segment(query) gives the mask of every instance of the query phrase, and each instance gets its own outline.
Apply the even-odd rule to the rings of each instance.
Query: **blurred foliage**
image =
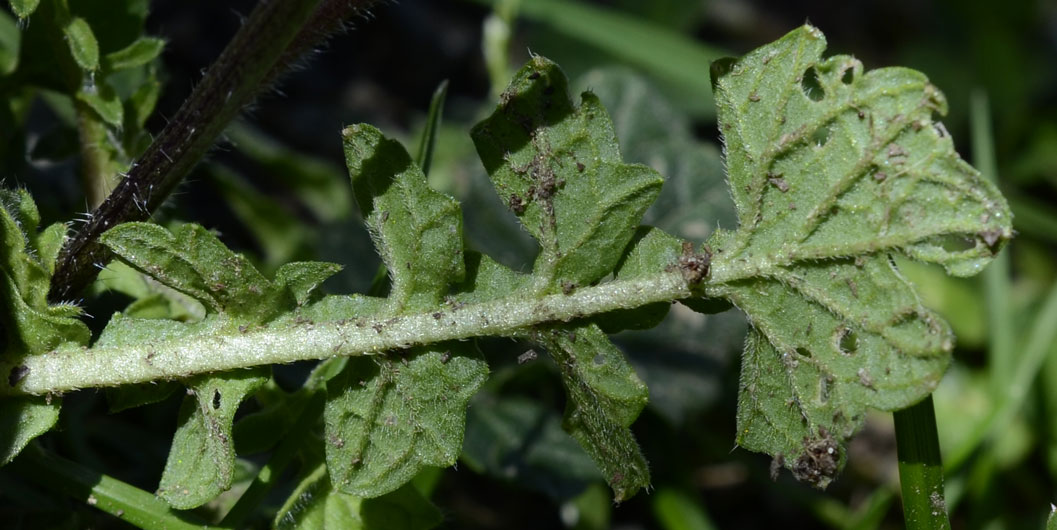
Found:
[[[1018,236],[999,265],[977,278],[951,279],[935,268],[908,262],[899,265],[920,289],[924,303],[944,316],[959,337],[954,362],[934,397],[947,470],[948,505],[955,528],[1043,528],[1057,494],[1057,328],[1057,75],[1057,4],[1041,1],[966,1],[766,2],[726,0],[407,0],[384,5],[278,85],[285,97],[266,96],[199,168],[159,217],[164,225],[178,218],[212,226],[267,273],[290,260],[317,259],[350,264],[324,286],[332,292],[367,292],[380,266],[343,176],[339,131],[347,123],[369,122],[415,146],[426,119],[431,94],[444,78],[451,81],[429,173],[430,182],[466,203],[464,230],[470,245],[521,271],[530,268],[537,247],[491,190],[467,132],[494,104],[488,93],[534,52],[561,63],[577,90],[592,89],[610,111],[625,159],[654,167],[668,179],[646,222],[701,242],[717,227],[735,227],[733,205],[726,193],[708,80],[708,60],[728,53],[737,55],[777,38],[807,19],[827,34],[831,52],[853,54],[869,68],[899,64],[922,71],[948,96],[951,112],[945,120],[964,158],[980,162],[981,150],[993,145],[993,177],[1010,200]],[[650,405],[633,429],[649,460],[655,491],[614,507],[589,457],[560,427],[563,398],[558,370],[546,359],[526,361],[526,345],[499,340],[485,348],[494,376],[471,403],[460,467],[442,472],[425,471],[414,480],[417,491],[444,508],[445,528],[653,528],[676,529],[772,527],[899,528],[901,523],[891,418],[874,414],[849,449],[848,471],[823,494],[781,476],[772,481],[767,458],[734,448],[737,368],[746,323],[736,311],[703,316],[676,305],[661,325],[649,331],[625,331],[615,337],[650,390]],[[40,58],[33,42],[60,28],[34,23],[25,28],[5,4],[0,19],[0,176],[31,190],[46,226],[87,208],[79,149],[78,111],[120,141],[122,152],[105,153],[107,166],[120,171],[165,123],[240,22],[230,11],[249,12],[251,0],[209,6],[160,0],[105,18],[106,2],[70,2],[72,11],[94,27],[100,72],[90,77],[75,51]],[[181,403],[176,395],[149,406],[110,415],[100,393],[83,392],[66,397],[58,431],[43,438],[48,449],[149,491],[155,490]],[[14,528],[123,527],[85,505],[47,495],[0,472],[0,516]],[[143,25],[168,42],[159,60],[121,62]],[[116,276],[103,276],[96,287],[114,289],[86,305],[87,312],[104,317],[128,303]],[[254,455],[236,461],[234,492],[247,487],[264,460]],[[298,365],[276,368],[279,386],[297,387],[311,367]],[[264,502],[275,511],[298,485],[296,476],[289,476]],[[198,514],[213,519],[227,508],[222,497]],[[991,122],[973,143],[970,118]],[[268,408],[265,394],[238,415]],[[971,104],[973,92],[985,95],[990,109]],[[100,89],[86,98],[86,79]]]

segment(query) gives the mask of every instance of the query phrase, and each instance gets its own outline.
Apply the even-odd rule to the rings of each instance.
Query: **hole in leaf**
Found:
[[[804,347],[800,347],[796,349],[796,353],[800,356],[806,358],[811,358],[812,356],[811,352],[806,348]]]
[[[219,390],[214,390],[214,393],[212,401],[212,405],[215,410],[220,408],[221,404],[221,394]]]
[[[831,136],[832,128],[832,124],[828,123],[812,132],[811,141],[816,145],[820,147],[826,144]]]
[[[822,100],[825,96],[825,92],[820,83],[817,71],[812,67],[805,71],[802,77],[801,83],[804,94],[813,101],[817,102]]]
[[[955,253],[970,250],[976,247],[977,242],[975,237],[964,234],[944,234],[929,238],[928,242],[933,245],[940,247],[945,251]]]
[[[847,85],[851,84],[854,80],[854,67],[849,67],[844,70],[841,79],[842,83]]]
[[[838,347],[841,353],[848,355],[856,353],[858,345],[857,333],[847,328],[840,328],[838,331]]]

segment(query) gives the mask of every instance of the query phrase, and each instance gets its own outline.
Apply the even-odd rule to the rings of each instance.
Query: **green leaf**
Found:
[[[590,284],[611,273],[644,213],[660,192],[663,178],[649,167],[623,163],[609,117],[597,98],[590,92],[583,93],[581,106],[574,109],[567,92],[567,81],[557,66],[541,57],[534,57],[516,76],[501,98],[501,104],[491,116],[474,127],[472,135],[479,154],[499,195],[542,246],[533,271],[545,289],[569,291],[577,286]]]
[[[372,498],[393,491],[412,478],[425,466],[447,467],[454,464],[461,448],[464,434],[466,407],[470,398],[484,382],[488,374],[487,364],[462,344],[454,343],[390,353],[387,357],[351,357],[344,371],[327,383],[328,399],[324,413],[327,448],[327,466],[333,483],[340,491],[365,498]]]
[[[216,311],[225,313],[243,322],[260,323],[267,321],[293,305],[292,294],[264,278],[243,255],[234,253],[202,226],[191,224],[183,225],[173,233],[157,225],[146,223],[126,223],[113,228],[102,235],[101,240],[129,265],[151,276],[163,284],[191,296]]]
[[[91,27],[86,20],[80,17],[73,17],[62,29],[72,56],[80,68],[87,71],[97,70],[99,66],[99,46]]]
[[[34,202],[26,190],[0,190],[0,358],[20,360],[49,351],[65,341],[85,345],[90,340],[90,330],[76,318],[81,313],[78,307],[70,305],[48,305],[47,296],[56,248],[64,238],[63,225],[54,225],[38,233],[40,217]],[[20,396],[0,399],[0,465],[8,463],[34,438],[50,430],[58,420],[61,399],[52,397]],[[3,376],[2,383],[14,388],[27,373],[28,368],[17,363]]]
[[[558,367],[568,396],[563,426],[580,444],[597,464],[613,490],[617,502],[628,499],[640,489],[650,486],[648,466],[629,428],[648,401],[648,390],[620,352],[597,326],[589,324],[580,326],[565,326],[539,332],[535,338],[547,348]]]
[[[314,289],[327,279],[340,271],[342,267],[337,264],[321,262],[295,262],[285,264],[276,271],[275,282],[279,285],[285,286],[295,298],[298,305],[302,305],[309,300],[309,296]]]
[[[21,19],[28,17],[35,11],[41,0],[10,0],[10,4],[13,12]]]
[[[50,430],[58,422],[61,399],[32,396],[20,396],[0,399],[0,465],[5,465],[17,456],[32,439]]]
[[[729,180],[739,222],[738,231],[716,231],[709,241],[713,254],[708,296],[725,296],[746,313],[752,324],[743,359],[738,418],[738,443],[751,450],[767,452],[801,479],[825,488],[846,460],[842,443],[860,427],[867,408],[896,410],[917,402],[934,390],[949,361],[953,338],[946,324],[923,306],[888,254],[898,253],[944,265],[952,275],[977,273],[1012,235],[1009,210],[998,190],[955,154],[950,137],[932,115],[946,111],[942,95],[921,73],[899,67],[864,72],[860,62],[846,55],[820,59],[826,42],[818,30],[806,25],[740,59],[713,63],[713,76],[720,128],[725,138]]]
[[[105,55],[102,61],[102,66],[105,71],[111,72],[138,67],[150,63],[159,55],[164,48],[166,42],[162,39],[150,37],[141,37],[122,49]]]
[[[450,285],[461,280],[464,275],[464,261],[462,251],[462,220],[458,204],[451,198],[429,188],[425,176],[398,142],[386,138],[374,127],[367,125],[354,125],[343,130],[346,159],[357,202],[380,255],[391,276],[390,305],[394,312],[432,307],[448,290]]]
[[[15,70],[18,65],[21,46],[21,34],[14,19],[4,12],[0,12],[0,76],[6,76]]]
[[[398,530],[425,530],[436,527],[443,521],[442,513],[412,487],[408,485],[386,495],[372,499],[364,499],[335,490],[328,479],[325,466],[319,465],[301,481],[288,501],[278,512],[273,526],[278,530],[365,530],[379,528]]]
[[[122,102],[117,94],[109,85],[104,82],[94,86],[92,90],[82,90],[77,92],[76,97],[78,101],[82,102],[92,109],[102,120],[113,127],[118,128],[122,126],[124,118],[124,108]]]
[[[180,410],[179,423],[158,489],[158,494],[176,509],[193,509],[211,500],[230,487],[235,467],[235,453],[232,438],[232,422],[239,405],[247,395],[268,381],[269,367],[259,367],[250,370],[226,373],[222,376],[202,376],[192,380],[188,389],[193,395],[186,398]]]

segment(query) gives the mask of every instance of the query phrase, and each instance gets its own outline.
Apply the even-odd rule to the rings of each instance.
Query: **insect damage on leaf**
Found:
[[[743,358],[738,417],[738,444],[749,449],[779,456],[796,477],[823,488],[836,476],[845,458],[843,444],[860,426],[867,408],[894,410],[916,403],[935,388],[949,361],[954,338],[942,319],[924,307],[889,255],[898,254],[943,265],[951,274],[968,275],[979,271],[1012,235],[1009,209],[997,189],[957,156],[948,135],[932,115],[947,110],[943,95],[919,72],[899,67],[864,72],[861,64],[847,55],[821,59],[826,43],[820,31],[806,25],[740,59],[719,61],[712,68],[720,129],[725,142],[729,181],[740,223],[736,231],[717,231],[708,242],[714,251],[708,295],[726,297],[745,312],[752,323]]]

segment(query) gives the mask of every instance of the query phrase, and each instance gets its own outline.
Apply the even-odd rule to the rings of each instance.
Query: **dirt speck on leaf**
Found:
[[[840,454],[839,446],[828,431],[823,427],[818,427],[818,437],[813,439],[806,437],[803,442],[804,451],[796,460],[791,469],[795,478],[800,481],[806,482],[819,489],[824,489],[836,475],[838,470]]]

